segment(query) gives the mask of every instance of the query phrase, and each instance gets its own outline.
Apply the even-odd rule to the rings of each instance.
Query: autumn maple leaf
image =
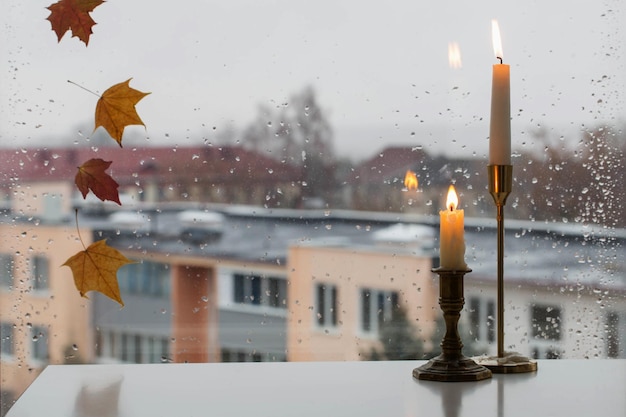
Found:
[[[136,112],[135,105],[144,97],[151,93],[145,93],[129,87],[130,79],[126,81],[112,86],[103,93],[97,103],[95,115],[95,130],[100,126],[104,127],[113,139],[115,139],[122,148],[122,136],[125,127],[129,125],[145,125]]]
[[[89,291],[97,291],[116,301],[124,307],[124,304],[121,298],[120,291],[117,279],[117,271],[120,267],[133,262],[126,258],[122,253],[106,244],[106,240],[100,240],[90,245],[84,250],[79,252],[68,259],[63,265],[69,267],[72,271],[75,285],[81,296],[87,298],[85,294]]]
[[[115,202],[121,206],[118,190],[119,184],[109,175],[105,171],[111,165],[112,161],[105,161],[99,158],[91,159],[78,167],[78,172],[75,177],[75,183],[85,199],[90,189],[99,199],[103,201],[107,200]]]
[[[104,0],[62,0],[51,5],[47,8],[51,13],[47,19],[51,22],[52,28],[56,33],[59,42],[64,35],[68,30],[72,30],[72,37],[77,37],[87,45],[88,45],[90,35],[92,34],[92,28],[96,23],[89,14],[92,11],[98,6],[104,2]]]

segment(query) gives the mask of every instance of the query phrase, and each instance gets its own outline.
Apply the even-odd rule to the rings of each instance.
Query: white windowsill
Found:
[[[221,305],[219,307],[220,310],[237,312],[253,314],[260,315],[265,315],[277,317],[282,317],[286,318],[288,313],[287,308],[275,307],[264,305],[255,304],[233,303]]]
[[[6,417],[30,416],[63,417],[77,415],[144,416],[172,416],[209,415],[254,416],[429,416],[475,415],[486,416],[584,416],[601,414],[605,417],[624,417],[626,410],[626,360],[540,360],[537,373],[496,375],[491,379],[477,382],[447,383],[414,380],[411,371],[425,361],[363,362],[318,362],[139,365],[55,365],[47,367],[10,410]]]

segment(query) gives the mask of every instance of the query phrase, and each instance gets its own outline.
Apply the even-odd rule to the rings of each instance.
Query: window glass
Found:
[[[123,294],[129,294],[150,297],[168,298],[170,294],[170,272],[169,265],[140,259],[126,266],[117,273],[120,289]]]
[[[619,337],[620,315],[616,312],[609,312],[606,317],[607,339],[607,357],[612,358],[618,358],[620,354],[620,346],[621,342]]]
[[[233,288],[233,299],[236,303],[281,308],[286,308],[287,304],[287,298],[286,283],[285,279],[273,277],[268,277],[260,275],[247,275],[235,273],[232,280]]]
[[[0,254],[0,287],[5,287],[3,288],[10,289],[13,285],[13,259],[12,255],[8,254]]]
[[[43,255],[39,255],[31,258],[31,263],[32,285],[34,290],[47,290],[49,287],[49,261],[47,257]]]
[[[538,339],[559,341],[561,337],[561,309],[557,306],[536,305],[532,307],[532,320],[533,330],[532,334],[534,338]]]
[[[47,362],[49,358],[49,348],[48,331],[47,327],[43,326],[33,326],[31,330],[31,356],[35,361],[40,362]]]
[[[622,0],[566,3],[529,0],[519,4],[431,3],[403,0],[388,4],[350,0],[311,2],[206,1],[176,10],[166,1],[103,2],[90,14],[96,23],[88,43],[67,32],[60,40],[47,19],[51,3],[1,0],[0,9],[0,201],[0,321],[2,325],[2,414],[48,363],[138,363],[264,361],[361,360],[382,349],[385,327],[400,339],[418,344],[414,358],[438,354],[442,325],[437,276],[431,270],[440,265],[439,211],[445,208],[447,188],[454,183],[465,218],[466,301],[459,325],[466,352],[491,355],[496,352],[496,209],[488,188],[492,66],[498,62],[492,50],[491,19],[499,19],[505,63],[510,65],[512,191],[505,206],[505,346],[533,358],[626,358],[626,187],[626,90],[625,7]],[[82,298],[65,260],[101,239],[133,261],[116,272],[123,305],[90,290]],[[119,143],[94,119],[98,100],[109,88],[130,79],[129,87],[149,93],[133,106],[142,122],[125,127]],[[104,170],[117,184],[119,203],[77,189],[77,168],[93,158],[112,163]],[[457,43],[461,64],[448,60],[448,47]],[[401,343],[382,356],[404,359]],[[415,174],[417,190],[404,183],[408,170]]]
[[[316,284],[317,302],[316,312],[317,320],[317,325],[324,327],[333,327],[337,326],[337,287],[329,284]]]
[[[361,290],[361,302],[362,308],[361,327],[363,331],[377,334],[383,323],[391,321],[398,308],[398,293],[395,291],[386,291],[366,288]]]
[[[14,334],[14,328],[13,324],[5,322],[1,322],[0,327],[0,347],[2,355],[8,355],[12,356],[14,351]]]

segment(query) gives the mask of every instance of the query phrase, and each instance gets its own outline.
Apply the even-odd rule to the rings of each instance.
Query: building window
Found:
[[[377,334],[383,322],[391,321],[394,314],[398,307],[398,293],[394,291],[387,291],[365,288],[361,290],[361,329],[365,332]]]
[[[170,291],[170,272],[169,265],[161,263],[141,260],[136,263],[126,265],[118,271],[118,281],[122,294],[139,295],[160,298],[165,298],[169,297]]]
[[[533,348],[532,347],[531,356],[534,359],[559,359],[563,356],[560,350],[556,348],[551,346],[546,348],[537,346]]]
[[[43,362],[47,362],[49,358],[49,354],[47,333],[47,328],[42,326],[34,326],[31,331],[32,333],[31,355],[33,359]]]
[[[331,326],[333,327],[337,326],[337,305],[338,301],[337,294],[337,288],[335,285],[323,284],[316,284],[316,321],[318,325],[327,327]]]
[[[118,345],[119,338],[117,334],[113,332],[108,332],[108,348],[109,356],[113,358],[117,358],[121,351]]]
[[[491,343],[495,341],[496,332],[495,325],[495,318],[496,314],[495,307],[495,302],[492,300],[488,300],[486,304],[487,310],[486,322],[487,324],[486,328],[487,330],[487,342]]]
[[[137,334],[133,336],[133,354],[134,352],[133,358],[133,362],[136,363],[141,363],[143,362],[142,357],[142,338],[141,336]]]
[[[132,345],[134,340],[131,335],[124,333],[121,336],[121,357],[120,359],[124,362],[130,362],[133,349]]]
[[[104,340],[104,336],[102,331],[98,328],[97,327],[94,331],[95,337],[95,346],[96,356],[101,358],[104,354],[103,348]]]
[[[558,341],[561,339],[561,310],[559,306],[539,305],[533,305],[531,311],[531,320],[532,334],[535,339]]]
[[[235,302],[245,304],[259,305],[261,302],[261,276],[248,276],[240,274],[235,274],[234,279],[234,283],[235,287],[234,291],[235,297]]]
[[[31,271],[33,282],[33,289],[38,291],[45,290],[49,289],[49,284],[48,280],[49,276],[49,261],[46,257],[42,256],[36,256],[31,259]]]
[[[476,297],[470,297],[468,304],[468,316],[471,334],[475,337],[476,341],[485,341],[490,343],[495,341],[495,304],[494,300],[489,300]]]
[[[235,303],[282,308],[286,308],[287,293],[286,282],[284,279],[275,277],[267,277],[260,275],[247,275],[237,273],[233,275],[233,297]]]
[[[12,255],[8,254],[0,254],[0,287],[10,289],[13,285],[13,259]]]
[[[254,352],[245,351],[236,349],[223,348],[221,351],[221,361],[224,362],[286,362],[286,356],[282,354]]]
[[[169,354],[169,341],[167,337],[150,336],[145,338],[147,343],[147,352],[144,359],[144,362],[151,363],[160,363],[167,362]]]
[[[618,358],[620,353],[619,322],[619,316],[617,312],[609,312],[606,318],[607,340],[606,344],[607,348],[607,358]]]
[[[111,359],[115,359],[119,361],[133,363],[163,363],[168,361],[169,353],[169,338],[164,336],[139,334],[120,333],[111,331],[103,331],[99,331],[97,355],[101,358]]]
[[[12,356],[14,352],[14,334],[13,336],[14,327],[11,323],[5,322],[0,323],[0,351],[3,356]]]
[[[275,307],[286,308],[286,281],[283,279],[269,277],[268,280],[268,291],[267,295],[270,306]]]

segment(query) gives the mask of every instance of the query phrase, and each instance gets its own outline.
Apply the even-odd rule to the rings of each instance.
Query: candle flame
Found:
[[[497,20],[493,19],[492,22],[492,37],[494,52],[496,57],[502,60],[503,56],[502,42],[501,39],[499,27]]]
[[[416,176],[415,172],[411,171],[412,170],[407,170],[404,181],[404,184],[407,190],[417,190],[418,186],[418,180]]]
[[[462,67],[461,56],[460,49],[458,43],[454,42],[450,42],[448,45],[448,50],[449,64],[450,68],[457,69]]]
[[[456,209],[459,203],[457,194],[453,185],[450,185],[448,192],[447,197],[446,207],[451,211],[457,210]]]

